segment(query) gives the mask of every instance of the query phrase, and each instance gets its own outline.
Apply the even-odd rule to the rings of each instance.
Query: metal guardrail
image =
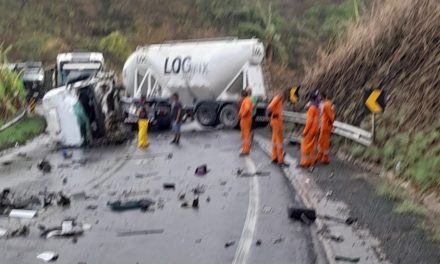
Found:
[[[365,146],[368,146],[372,144],[372,133],[364,130],[360,128],[347,124],[338,121],[334,121],[334,127],[332,133],[339,135],[348,139],[352,140]],[[306,113],[300,113],[287,111],[283,111],[283,116],[285,121],[304,125],[306,122]]]
[[[4,125],[0,127],[0,132],[4,131],[5,130],[13,125],[19,121],[24,117],[25,117],[26,113],[27,113],[26,110],[23,110],[22,112],[18,114],[18,115],[8,122],[4,124]]]

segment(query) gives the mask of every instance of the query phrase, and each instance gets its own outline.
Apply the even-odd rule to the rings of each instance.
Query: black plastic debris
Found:
[[[197,185],[196,187],[192,189],[193,194],[196,195],[200,195],[204,193],[205,193],[206,189],[206,185]]]
[[[65,207],[69,207],[71,202],[69,197],[68,197],[64,194],[61,192],[58,193],[57,205],[60,206]]]
[[[86,206],[86,210],[95,210],[99,207],[97,205],[93,205],[91,204]]]
[[[256,242],[256,246],[261,246],[262,244],[262,242],[259,238]]]
[[[175,190],[175,184],[173,183],[165,183],[164,182],[163,187],[165,190],[170,189]]]
[[[335,256],[335,260],[338,261],[343,261],[347,262],[356,263],[360,261],[360,258],[358,257],[352,257],[338,256],[339,255]]]
[[[1,163],[3,166],[8,166],[12,164],[12,161],[5,161]]]
[[[325,215],[319,215],[317,214],[315,209],[305,208],[288,207],[288,214],[289,218],[296,220],[301,221],[307,224],[310,224],[314,222],[317,218],[329,221],[331,221],[348,225],[351,225],[357,221],[357,218],[351,217],[347,217],[346,219],[342,219],[337,217]]]
[[[224,247],[227,248],[231,246],[235,245],[235,241],[229,241],[225,243]]]
[[[199,206],[199,197],[197,196],[193,199],[192,206],[194,208],[198,208]]]
[[[110,210],[122,212],[123,211],[139,209],[147,211],[151,206],[155,204],[155,201],[147,198],[146,199],[132,200],[125,201],[123,202],[119,200],[112,202],[108,202],[107,205],[112,209]]]
[[[185,200],[185,193],[181,193],[178,195],[178,199],[182,201],[183,200]]]
[[[51,164],[46,160],[44,159],[37,164],[37,168],[41,171],[45,173],[50,173],[52,168]]]
[[[212,199],[208,196],[206,199],[206,203],[207,201],[209,203],[211,200]]]
[[[208,169],[206,164],[204,164],[196,168],[195,173],[195,175],[200,176],[204,176],[208,173]]]
[[[20,237],[24,237],[28,236],[30,231],[28,226],[22,225],[24,226],[21,226],[8,232],[7,234],[7,238]]]
[[[278,238],[273,240],[273,244],[278,244],[284,241],[284,238],[280,237]]]

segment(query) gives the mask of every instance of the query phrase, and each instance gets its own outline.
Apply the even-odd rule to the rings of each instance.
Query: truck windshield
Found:
[[[78,77],[79,76],[91,76],[95,73],[99,71],[101,69],[102,65],[101,63],[64,63],[66,64],[62,64],[60,74],[60,86],[64,85],[70,80]]]

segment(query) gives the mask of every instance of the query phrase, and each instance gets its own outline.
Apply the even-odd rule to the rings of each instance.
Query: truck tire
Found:
[[[197,108],[196,114],[196,118],[199,123],[204,126],[212,126],[216,125],[217,119],[217,109],[216,105],[204,103]]]
[[[232,104],[226,104],[222,109],[220,113],[219,118],[220,123],[224,125],[225,128],[230,129],[235,128],[237,127],[239,123],[238,108],[236,105]]]

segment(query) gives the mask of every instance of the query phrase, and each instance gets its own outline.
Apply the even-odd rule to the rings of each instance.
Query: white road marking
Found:
[[[250,186],[249,195],[249,201],[247,213],[243,229],[239,243],[232,264],[246,264],[250,251],[256,226],[258,216],[259,200],[259,188],[258,177],[252,177],[249,182]],[[250,173],[256,173],[256,167],[254,163],[250,157],[245,158],[246,165]]]

